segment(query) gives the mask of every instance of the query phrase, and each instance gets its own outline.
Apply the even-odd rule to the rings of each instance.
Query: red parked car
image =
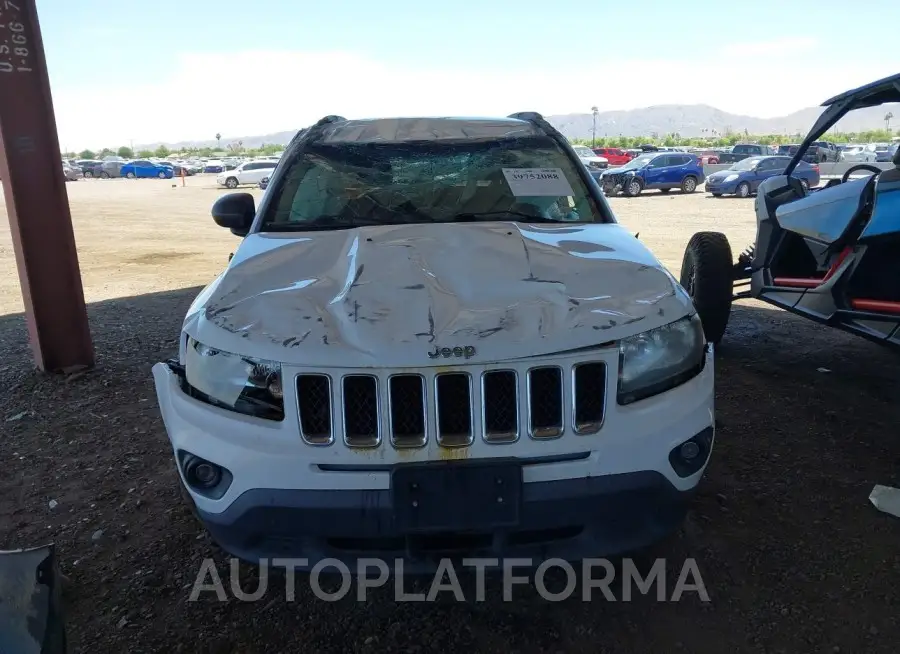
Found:
[[[707,165],[713,165],[718,164],[720,159],[718,151],[714,150],[702,150],[694,152],[701,160],[702,164]]]
[[[593,152],[599,156],[604,157],[608,160],[610,166],[620,166],[628,163],[633,158],[621,148],[596,147],[592,148]]]

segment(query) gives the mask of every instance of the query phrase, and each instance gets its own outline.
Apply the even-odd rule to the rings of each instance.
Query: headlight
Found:
[[[222,408],[257,417],[275,420],[283,420],[284,410],[281,365],[276,362],[232,354],[211,348],[189,337],[185,349],[185,379],[188,386],[187,392],[196,398]]]
[[[723,183],[727,183],[738,179],[739,175],[737,174],[729,174],[723,179]]]
[[[626,405],[668,390],[687,381],[702,371],[705,361],[705,342],[701,320],[695,314],[664,326],[623,339],[619,343],[619,370],[617,400],[619,405]]]

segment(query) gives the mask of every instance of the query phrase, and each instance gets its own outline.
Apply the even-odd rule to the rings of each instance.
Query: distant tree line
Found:
[[[593,142],[594,147],[638,148],[645,144],[669,147],[681,146],[704,147],[727,147],[742,142],[753,142],[765,145],[799,143],[806,134],[770,134],[756,135],[745,132],[737,133],[718,134],[715,130],[711,130],[711,135],[687,138],[677,134],[638,136],[597,137]],[[900,129],[895,132],[886,129],[860,132],[828,132],[821,140],[837,143],[858,143],[889,142],[894,137],[900,135]],[[592,138],[577,138],[571,140],[576,144],[592,146]]]
[[[144,149],[135,152],[125,145],[115,150],[108,148],[97,150],[86,149],[79,152],[71,152],[63,153],[63,157],[69,159],[102,159],[108,156],[116,156],[127,159],[157,157],[164,158],[175,156],[180,158],[193,157],[212,157],[224,151],[208,147],[200,148],[193,148],[183,147],[174,151],[163,145],[161,145],[154,150]],[[227,145],[225,150],[229,155],[240,156],[260,156],[271,155],[283,151],[285,146],[274,144],[264,144],[258,148],[244,148],[242,140]]]

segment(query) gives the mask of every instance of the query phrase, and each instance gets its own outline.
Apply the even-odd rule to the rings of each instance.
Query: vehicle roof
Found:
[[[485,139],[510,138],[536,136],[544,134],[537,127],[528,121],[510,118],[419,117],[401,117],[397,118],[386,118],[337,121],[329,124],[317,141],[328,144],[339,143],[358,143]]]
[[[852,100],[859,107],[868,107],[893,102],[900,102],[900,74],[895,74],[845,92],[835,96],[823,102],[821,106],[827,107],[841,101]]]

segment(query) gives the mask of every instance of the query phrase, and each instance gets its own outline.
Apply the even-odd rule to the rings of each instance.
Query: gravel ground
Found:
[[[0,224],[0,375],[4,396],[0,442],[0,549],[56,542],[68,583],[64,594],[72,652],[374,652],[378,651],[617,652],[895,652],[900,641],[899,519],[878,512],[866,501],[873,483],[900,485],[897,395],[900,379],[896,358],[868,343],[751,302],[737,307],[717,361],[717,447],[693,509],[682,530],[663,549],[675,576],[688,556],[695,559],[711,601],[688,592],[680,602],[657,602],[655,596],[636,595],[631,602],[573,598],[552,604],[524,586],[506,603],[495,580],[489,581],[485,602],[476,602],[466,581],[468,602],[455,602],[448,592],[436,603],[394,602],[392,586],[371,591],[367,603],[356,602],[354,593],[333,604],[313,598],[306,576],[298,579],[296,601],[284,601],[284,579],[272,578],[269,591],[259,602],[219,601],[210,593],[191,603],[188,595],[204,558],[214,556],[225,579],[229,566],[180,500],[173,465],[156,405],[149,367],[174,352],[181,319],[194,294],[222,268],[236,240],[209,220],[207,209],[218,193],[205,178],[191,178],[187,188],[156,181],[84,181],[68,185],[98,362],[96,370],[59,379],[32,372],[6,223]],[[676,273],[685,242],[698,229],[723,229],[739,250],[753,239],[752,201],[649,193],[636,199],[613,199],[616,214]],[[250,591],[259,572],[242,566],[239,577]]]

